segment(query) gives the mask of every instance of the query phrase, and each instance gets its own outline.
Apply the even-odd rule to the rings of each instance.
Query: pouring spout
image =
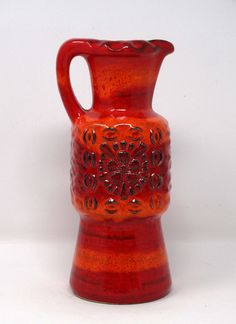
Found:
[[[155,40],[150,40],[149,43],[150,43],[155,47],[158,49],[160,49],[164,55],[165,56],[172,53],[173,51],[174,53],[174,46],[171,42],[163,40],[159,40],[153,39]]]

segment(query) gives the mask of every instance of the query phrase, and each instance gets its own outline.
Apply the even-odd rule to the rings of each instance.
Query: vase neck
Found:
[[[161,64],[165,56],[169,53],[160,48],[160,49],[149,53],[137,52],[132,55],[126,55],[117,51],[108,55],[100,55],[95,53],[86,57],[89,64],[93,91],[93,110],[99,111],[103,113],[107,111],[108,113],[112,110],[127,110],[138,111],[138,112],[152,109],[152,100],[155,84]]]
[[[157,70],[158,68],[154,58],[141,57],[137,56],[133,57],[121,57],[117,56],[113,57],[95,56],[90,59],[90,63],[94,98],[94,109],[109,109],[107,110],[114,109],[147,109],[151,107],[153,93],[158,71]]]

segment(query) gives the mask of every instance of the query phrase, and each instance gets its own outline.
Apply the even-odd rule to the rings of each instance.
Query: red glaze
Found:
[[[58,85],[65,107],[72,122],[72,148],[71,187],[72,201],[81,216],[80,228],[71,276],[71,285],[74,292],[81,297],[92,300],[119,304],[144,302],[157,299],[168,293],[171,283],[167,257],[161,230],[160,215],[167,209],[169,202],[170,178],[170,141],[167,121],[152,110],[152,98],[156,80],[162,61],[167,54],[174,51],[173,44],[163,40],[143,41],[105,41],[76,39],[65,42],[59,50],[57,61],[57,71]],[[93,105],[89,111],[84,110],[75,98],[70,82],[69,69],[71,60],[78,55],[83,56],[87,61],[90,69],[93,91]]]

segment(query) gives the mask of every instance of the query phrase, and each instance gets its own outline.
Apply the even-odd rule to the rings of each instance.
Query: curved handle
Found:
[[[56,65],[58,87],[61,95],[62,100],[69,116],[73,124],[77,118],[85,114],[86,112],[77,100],[74,93],[70,80],[70,66],[72,59],[76,56],[82,56],[86,58],[88,44],[86,40],[77,40],[73,39],[65,42],[60,48],[57,57],[57,67]]]

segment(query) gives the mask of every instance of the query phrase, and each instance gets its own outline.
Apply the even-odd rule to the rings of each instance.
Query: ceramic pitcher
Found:
[[[157,299],[167,294],[170,289],[171,282],[166,251],[162,233],[160,217],[167,208],[169,203],[170,177],[170,135],[167,121],[153,110],[152,105],[153,92],[162,61],[167,54],[173,52],[174,48],[170,42],[162,40],[140,41],[103,41],[88,39],[73,39],[64,43],[60,48],[57,59],[57,77],[60,94],[72,124],[71,166],[71,191],[72,201],[80,216],[80,226],[71,275],[71,286],[76,295],[90,300],[120,304],[145,302]],[[69,70],[71,61],[76,56],[83,56],[89,65],[93,95],[93,103],[91,109],[85,110],[76,99],[71,85]]]

